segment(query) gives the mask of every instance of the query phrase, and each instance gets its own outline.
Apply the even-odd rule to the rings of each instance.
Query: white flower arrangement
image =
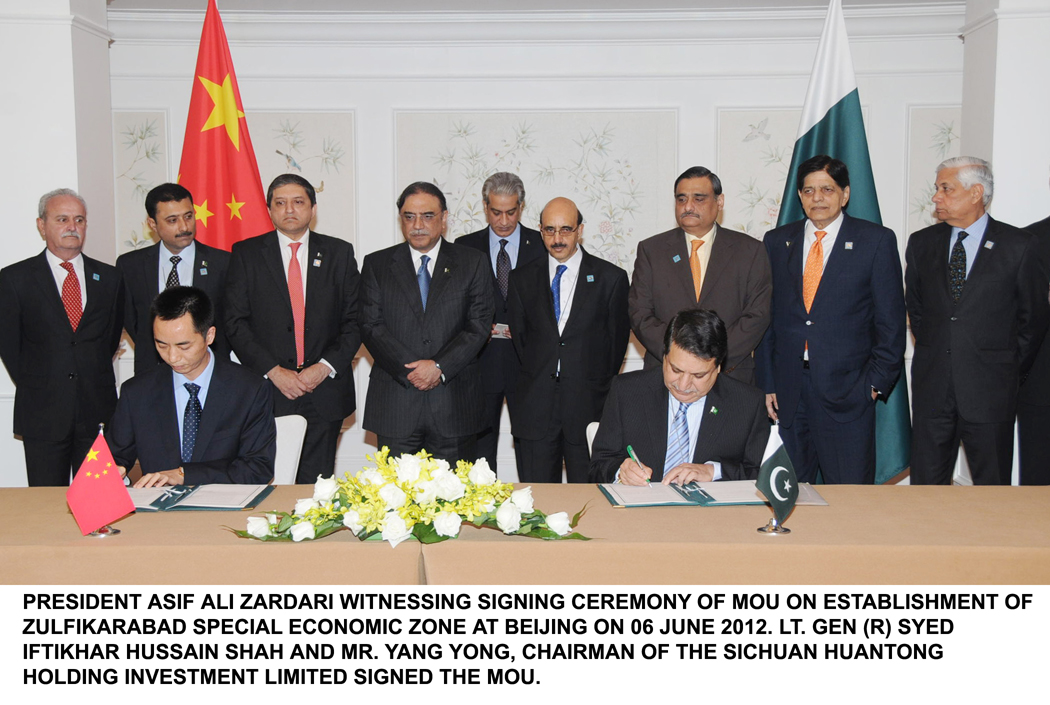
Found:
[[[573,531],[586,509],[582,509],[570,520],[565,512],[548,515],[534,508],[531,486],[516,491],[510,484],[500,482],[484,458],[472,463],[460,460],[453,469],[448,462],[433,458],[425,451],[392,459],[386,447],[370,458],[377,467],[363,469],[354,475],[347,473],[343,479],[318,478],[313,497],[299,500],[292,512],[272,512],[263,517],[248,517],[246,530],[233,532],[241,537],[267,541],[298,541],[319,539],[346,528],[362,540],[378,535],[393,546],[413,536],[422,543],[433,543],[457,537],[464,522],[480,527],[496,528],[504,533],[551,540],[587,538]]]

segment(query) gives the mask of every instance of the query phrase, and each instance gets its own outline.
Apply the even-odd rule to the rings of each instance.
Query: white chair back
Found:
[[[288,485],[295,484],[297,471],[307,425],[306,419],[298,414],[276,417],[277,434],[274,485]]]
[[[587,425],[586,432],[589,454],[592,454],[593,441],[600,425],[600,422],[592,422]]]

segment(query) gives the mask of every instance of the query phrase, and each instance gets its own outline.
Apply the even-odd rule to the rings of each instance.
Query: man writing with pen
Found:
[[[683,484],[695,481],[756,479],[770,431],[761,390],[720,374],[728,350],[725,324],[713,310],[682,310],[671,319],[664,336],[662,367],[620,375],[613,380],[592,449],[591,478],[595,481],[639,485],[651,482]]]

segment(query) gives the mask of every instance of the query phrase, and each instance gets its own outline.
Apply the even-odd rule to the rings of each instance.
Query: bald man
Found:
[[[548,203],[541,213],[539,229],[548,255],[511,271],[508,301],[513,344],[522,364],[515,395],[510,401],[512,433],[521,443],[523,461],[518,474],[522,482],[561,482],[563,462],[569,482],[588,482],[589,456],[585,432],[588,423],[599,420],[610,383],[622,364],[631,330],[626,306],[629,287],[626,271],[584,251],[581,245],[584,224],[576,204],[566,198],[557,198]]]

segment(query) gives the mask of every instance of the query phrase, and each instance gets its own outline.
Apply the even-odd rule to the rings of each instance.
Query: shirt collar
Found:
[[[567,272],[575,272],[579,270],[582,260],[583,246],[578,246],[577,250],[566,262],[559,262],[552,256],[548,252],[549,271],[553,277],[556,272],[559,265],[564,264],[567,268]]]
[[[443,237],[437,239],[437,241],[433,248],[424,254],[416,250],[409,245],[409,249],[413,260],[415,270],[418,270],[420,265],[422,256],[425,255],[430,258],[429,262],[436,262],[440,249],[443,243]]]
[[[303,247],[299,248],[299,251],[304,251],[308,250],[311,231],[308,229],[299,240],[294,240],[290,237],[278,229],[276,230],[282,250],[283,251],[295,242],[302,243]]]
[[[823,228],[819,229],[826,233],[825,240],[833,240],[837,235],[844,220],[844,211],[840,211],[836,219]],[[805,235],[811,237],[815,237],[814,233],[819,230],[812,221],[807,218],[805,225]]]
[[[54,269],[60,268],[65,261],[57,256],[48,249],[45,249],[45,255],[50,266]],[[75,257],[67,261],[75,266],[73,268],[82,268],[83,257],[81,252]]]
[[[207,352],[209,360],[205,368],[199,376],[195,379],[191,380],[180,374],[172,370],[173,380],[173,384],[177,389],[187,383],[197,384],[203,391],[209,388],[215,365],[215,356],[209,348]]]
[[[494,230],[490,227],[488,228],[490,244],[495,244],[496,247],[499,247],[499,241],[503,239],[508,240],[508,244],[513,243],[517,243],[520,237],[521,227],[519,222],[515,229],[511,234],[504,238],[496,234]]]
[[[166,246],[163,241],[159,243],[160,260],[162,264],[170,262],[170,257],[175,256],[180,257],[184,261],[193,261],[195,254],[195,240],[176,255],[172,253]]]
[[[987,228],[989,219],[989,215],[986,211],[982,216],[975,221],[969,227],[963,228],[952,226],[952,236],[953,240],[957,236],[959,232],[963,231],[967,232],[969,238],[977,242],[982,239]]]

